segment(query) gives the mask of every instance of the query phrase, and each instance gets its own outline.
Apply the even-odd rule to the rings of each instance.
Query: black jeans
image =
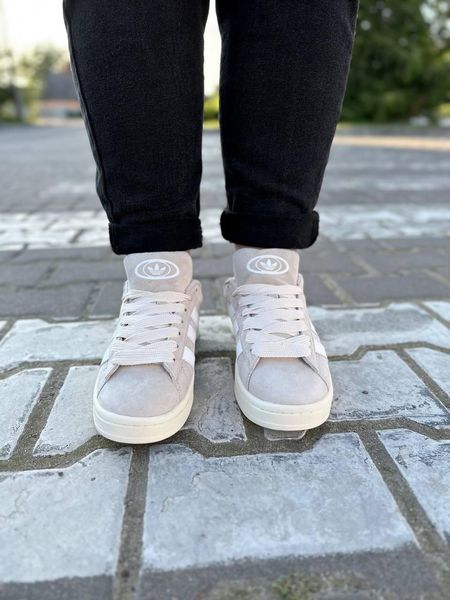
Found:
[[[202,241],[199,211],[203,101],[203,35],[209,0],[64,0],[65,18],[69,36],[73,70],[98,171],[97,190],[110,222],[112,249],[119,254],[148,251],[183,250],[199,247]],[[307,248],[318,235],[318,214],[314,211],[343,99],[352,49],[358,0],[217,0],[217,12],[222,38],[220,97],[220,124],[228,205],[221,218],[222,235],[231,242],[259,247]]]

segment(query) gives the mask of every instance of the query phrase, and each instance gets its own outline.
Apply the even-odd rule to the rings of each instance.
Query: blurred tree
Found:
[[[434,0],[361,0],[354,54],[342,118],[349,121],[383,121],[407,119],[419,115],[425,115],[434,119],[438,107],[450,97],[450,1]]]
[[[13,63],[11,54],[7,49],[0,53],[0,119],[14,119],[31,121],[36,117],[38,101],[41,95],[46,75],[61,61],[61,53],[53,48],[38,48],[31,53],[23,56]],[[17,99],[20,93],[20,103],[24,105],[19,115],[17,109]]]
[[[16,80],[15,69],[15,63],[13,53],[10,47],[7,23],[6,17],[2,0],[0,0],[0,45],[1,49],[0,56],[0,89],[0,109],[4,102],[12,101],[15,111],[16,120],[23,121],[25,118],[25,109],[20,89],[15,84]]]
[[[209,96],[205,97],[204,106],[204,121],[214,121],[218,120],[219,116],[219,94],[217,89],[216,92]]]
[[[37,116],[38,102],[41,97],[45,80],[49,72],[59,65],[62,59],[61,52],[53,48],[37,48],[32,54],[23,56],[18,63],[18,71],[25,83],[23,90],[23,98],[28,110],[28,119],[32,120]]]

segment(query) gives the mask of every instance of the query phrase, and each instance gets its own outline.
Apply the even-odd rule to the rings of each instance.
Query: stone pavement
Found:
[[[205,173],[202,189],[205,247],[195,252],[195,271],[204,284],[205,302],[201,319],[194,411],[182,431],[167,442],[150,447],[123,447],[96,436],[91,419],[91,394],[97,366],[117,315],[123,277],[121,262],[107,247],[105,220],[94,194],[94,170],[83,129],[78,124],[59,128],[1,128],[0,139],[0,455],[0,599],[123,600],[344,600],[450,599],[450,204],[450,141],[443,130],[385,132],[356,129],[337,135],[320,203],[322,231],[319,243],[301,255],[312,316],[331,358],[336,391],[330,422],[315,431],[286,434],[259,429],[242,417],[233,398],[233,342],[221,295],[221,284],[230,271],[230,248],[220,239],[217,222],[224,199],[218,136],[205,133]]]

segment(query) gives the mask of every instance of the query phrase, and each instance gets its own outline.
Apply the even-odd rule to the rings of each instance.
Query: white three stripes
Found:
[[[193,351],[186,345],[183,351],[182,359],[192,366],[194,369],[195,361],[195,355]],[[189,323],[187,334],[187,336],[194,346],[195,348],[196,336],[196,329]],[[199,314],[197,308],[194,309],[191,315],[191,318],[196,327],[199,319]]]

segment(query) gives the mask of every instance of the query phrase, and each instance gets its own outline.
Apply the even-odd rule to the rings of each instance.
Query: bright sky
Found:
[[[67,48],[66,37],[62,14],[62,0],[0,0],[0,45],[4,45],[5,34],[8,42],[18,54],[38,45],[45,45],[50,44],[59,48]],[[207,93],[211,93],[217,85],[219,74],[220,41],[214,12],[212,8],[206,31],[205,40],[205,85]]]

